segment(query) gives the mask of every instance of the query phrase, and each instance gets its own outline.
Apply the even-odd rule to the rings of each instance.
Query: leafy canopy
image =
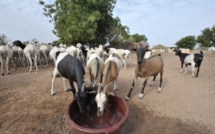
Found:
[[[147,42],[148,39],[147,39],[145,35],[140,35],[136,33],[136,34],[131,35],[130,40],[132,42],[138,42],[142,41]]]
[[[197,41],[200,45],[202,47],[209,47],[214,46],[215,48],[215,25],[210,29],[211,28],[206,28],[200,32],[202,32],[202,34],[198,36],[197,37]]]
[[[110,42],[114,40],[120,40],[128,38],[129,28],[122,25],[119,18],[113,18],[112,14],[116,1],[117,0],[57,0],[52,4],[46,4],[44,1],[40,0],[40,4],[44,6],[43,7],[44,15],[50,18],[50,22],[54,23],[54,28],[53,33],[60,38],[59,42],[66,43],[76,43],[81,42],[79,43],[102,44],[108,41]]]
[[[182,39],[177,42],[176,41],[176,46],[179,48],[186,48],[193,49],[196,45],[196,41],[195,36],[185,36],[187,37],[183,37]]]

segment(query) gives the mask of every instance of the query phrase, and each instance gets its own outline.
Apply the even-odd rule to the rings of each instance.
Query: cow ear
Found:
[[[57,58],[61,52],[59,51],[56,52],[56,57],[54,58],[58,59]]]
[[[94,94],[98,92],[94,90],[87,93],[89,93],[90,94]]]
[[[132,48],[131,50],[136,51],[137,49],[136,48]]]
[[[112,57],[115,57],[120,58],[118,54],[114,53],[113,52]]]
[[[151,49],[147,48],[146,47],[146,51],[153,51]]]
[[[149,49],[149,46],[145,46],[145,50],[147,51],[151,51],[151,49]]]
[[[107,92],[107,96],[108,95],[114,96],[115,94],[112,92]]]
[[[109,53],[110,49],[111,48],[105,47],[102,49],[107,53]]]
[[[85,86],[86,88],[87,84],[85,81],[82,85],[81,93],[82,92],[86,91],[85,90]]]

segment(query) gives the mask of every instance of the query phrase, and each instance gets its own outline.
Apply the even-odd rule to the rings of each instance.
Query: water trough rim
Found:
[[[67,120],[71,126],[76,128],[78,130],[82,132],[89,133],[111,133],[119,129],[126,120],[128,117],[129,109],[126,101],[122,98],[116,95],[114,97],[118,98],[116,99],[121,99],[121,100],[125,106],[126,111],[125,114],[121,120],[117,123],[110,127],[106,128],[96,129],[86,128],[79,125],[74,122],[73,121],[70,117],[69,112],[70,107],[72,103],[74,103],[75,100],[74,99],[72,100],[67,108],[66,112],[66,116]]]

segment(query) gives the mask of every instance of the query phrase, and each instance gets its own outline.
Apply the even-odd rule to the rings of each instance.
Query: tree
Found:
[[[202,32],[202,34],[197,37],[197,41],[200,45],[202,47],[208,47],[215,46],[215,25],[210,29],[211,28],[206,28],[200,32]]]
[[[129,37],[129,28],[126,26],[121,25],[121,22],[119,18],[117,17],[113,20],[113,24],[110,28],[110,32],[109,41],[112,46],[114,46],[120,44],[121,44],[126,41]]]
[[[136,33],[136,34],[131,35],[131,41],[134,42],[138,42],[142,41],[147,42],[148,39],[147,39],[145,35],[140,35]]]
[[[116,2],[116,0],[98,0],[100,1],[94,0],[57,0],[52,4],[46,4],[44,1],[40,0],[40,4],[43,5],[44,15],[50,18],[50,22],[54,23],[54,28],[53,33],[60,38],[59,43],[69,43],[71,44],[81,42],[79,43],[102,44],[112,40],[118,36],[124,36],[128,31],[126,26],[121,25],[119,18],[113,18],[112,12]],[[112,32],[117,30],[116,29],[120,29],[121,32]]]
[[[183,38],[177,42],[176,41],[176,46],[179,48],[186,48],[193,49],[196,45],[196,41],[195,36],[187,36]]]
[[[213,32],[212,37],[212,46],[214,46],[215,48],[215,25],[214,25],[211,30],[212,30],[212,34]]]

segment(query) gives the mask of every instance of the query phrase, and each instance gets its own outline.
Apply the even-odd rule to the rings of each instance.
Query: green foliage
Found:
[[[112,46],[122,44],[124,42],[129,38],[129,28],[126,26],[121,25],[121,22],[119,18],[117,16],[115,19],[114,17],[113,23],[112,27],[111,25],[109,32],[110,30],[109,40],[110,44],[114,45]]]
[[[131,35],[129,41],[132,42],[138,42],[142,41],[147,42],[147,39],[145,35],[140,35],[136,33],[136,34]]]
[[[206,29],[202,30],[202,34],[197,37],[197,41],[200,45],[202,47],[208,47],[215,46],[215,24],[211,29],[209,28],[204,28]]]
[[[58,41],[54,41],[50,44],[52,44],[52,46],[58,46],[60,43]]]
[[[60,38],[59,41],[61,43],[71,44],[75,44],[79,42],[84,43],[96,44],[97,45],[106,43],[108,41],[110,42],[116,40],[120,42],[128,38],[129,27],[122,25],[119,18],[113,18],[112,14],[116,1],[117,0],[61,0],[57,0],[52,4],[47,4],[41,0],[39,2],[43,7],[44,15],[50,18],[50,22],[54,23],[54,28],[53,33]]]
[[[177,42],[176,41],[176,46],[179,48],[188,48],[192,50],[195,46],[196,45],[196,41],[195,36],[187,36],[183,38]]]

